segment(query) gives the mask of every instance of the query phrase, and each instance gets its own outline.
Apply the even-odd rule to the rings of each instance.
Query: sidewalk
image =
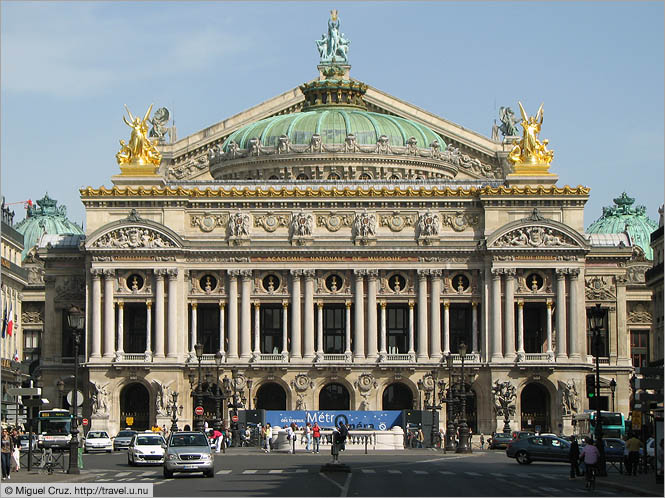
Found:
[[[628,476],[611,470],[606,477],[597,477],[595,486],[610,489],[615,489],[625,491],[631,493],[636,496],[664,496],[664,484],[656,482],[654,473],[642,474],[635,476]],[[580,479],[584,479],[582,476]]]
[[[42,473],[34,466],[28,473],[27,468],[22,467],[18,472],[12,472],[10,480],[3,480],[2,484],[29,483],[50,483],[61,482],[65,483],[86,482],[94,479],[94,473],[88,470],[82,469],[80,474],[68,474],[60,469],[55,471],[50,476],[47,472]]]

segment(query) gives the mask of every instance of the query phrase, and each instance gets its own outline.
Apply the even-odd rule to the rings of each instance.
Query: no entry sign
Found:
[[[201,406],[197,406],[195,409],[195,414],[199,416],[203,415],[204,411],[203,407]]]
[[[89,422],[87,418],[83,418],[82,421],[82,425],[87,427]]]
[[[238,422],[239,419],[237,415],[233,415],[232,417],[232,421],[234,422]]]

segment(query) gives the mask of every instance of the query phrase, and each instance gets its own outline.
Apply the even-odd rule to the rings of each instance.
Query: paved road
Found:
[[[198,474],[178,475],[173,479],[163,479],[161,467],[136,468],[128,466],[125,452],[85,456],[87,481],[114,483],[154,483],[154,496],[350,496],[589,496],[631,496],[628,492],[599,486],[595,493],[586,492],[582,479],[569,480],[567,464],[539,463],[523,466],[506,457],[504,452],[480,452],[469,455],[444,454],[425,450],[368,454],[342,453],[342,461],[352,468],[352,473],[320,474],[320,466],[330,461],[330,456],[323,454],[265,454],[258,452],[234,452],[232,448],[224,455],[218,455],[215,460],[215,479],[205,479]]]

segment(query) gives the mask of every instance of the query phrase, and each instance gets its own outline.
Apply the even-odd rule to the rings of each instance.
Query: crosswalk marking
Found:
[[[477,476],[481,476],[481,474],[480,473],[472,472],[465,472],[466,475],[477,477]]]
[[[546,492],[557,492],[560,491],[555,488],[549,487],[544,487],[540,486],[542,487],[537,488]]]
[[[373,469],[362,469],[360,470],[364,473],[370,474],[370,473],[372,474],[377,472]]]
[[[143,477],[144,476],[152,476],[156,474],[152,471],[146,471],[140,474],[139,475]]]
[[[298,473],[307,473],[308,471],[308,469],[296,469],[295,472]]]
[[[117,477],[121,477],[129,475],[132,472],[118,472],[120,473],[116,474]]]
[[[412,471],[416,474],[428,474],[428,472],[427,471],[417,470]]]
[[[489,474],[495,477],[506,477],[506,475],[501,473],[491,473]]]
[[[159,480],[161,481],[156,481],[154,484],[154,486],[160,485],[168,481],[166,480]]]
[[[442,474],[445,475],[454,475],[454,472],[448,471],[438,471]]]
[[[284,470],[280,469],[269,470],[269,474],[280,474],[284,472],[282,471]]]
[[[249,469],[251,470],[246,470],[241,473],[245,474],[253,474],[257,473],[257,470],[253,469]]]
[[[550,474],[540,474],[540,476],[547,479],[556,480],[560,479],[560,477],[559,476],[555,476]]]
[[[223,469],[216,472],[217,475],[224,474],[229,474],[233,471],[229,469]]]
[[[388,473],[393,474],[400,474],[403,473],[399,470],[388,470]]]

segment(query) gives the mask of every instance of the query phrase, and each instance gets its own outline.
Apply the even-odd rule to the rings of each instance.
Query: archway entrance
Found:
[[[142,431],[150,428],[150,395],[148,389],[143,385],[139,383],[133,383],[124,387],[120,393],[120,428],[129,427],[134,430]]]
[[[283,388],[279,384],[271,382],[263,385],[258,389],[256,396],[256,401],[255,403],[256,409],[275,410],[286,410],[286,394]]]
[[[521,430],[545,432],[551,432],[549,413],[550,399],[549,394],[546,388],[540,384],[536,383],[531,383],[523,388],[520,398],[521,406]]]
[[[320,392],[319,399],[319,410],[350,410],[350,396],[348,390],[343,385],[336,383],[326,385]]]
[[[410,389],[405,384],[398,382],[388,385],[383,393],[382,400],[382,410],[394,410],[413,409],[413,395]]]

